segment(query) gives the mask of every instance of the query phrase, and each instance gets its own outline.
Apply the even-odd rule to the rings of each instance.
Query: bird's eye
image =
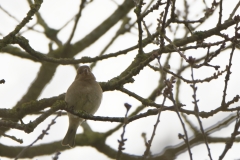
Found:
[[[89,67],[87,66],[82,66],[78,68],[77,73],[79,75],[85,74],[83,75],[90,75],[88,74],[92,72],[91,71]]]
[[[82,68],[78,70],[78,74],[89,74],[89,69],[87,68]]]
[[[82,74],[84,71],[85,70],[80,70],[79,69],[78,74]]]

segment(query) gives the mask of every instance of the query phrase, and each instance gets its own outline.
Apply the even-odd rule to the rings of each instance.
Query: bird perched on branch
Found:
[[[65,97],[65,102],[66,100],[68,106],[73,108],[73,110],[78,111],[84,111],[88,113],[89,114],[93,114],[96,112],[100,105],[102,97],[102,90],[95,77],[88,66],[80,66],[77,71],[77,74],[74,81],[70,86],[67,91]],[[78,126],[82,123],[84,119],[78,117],[70,113],[68,113],[69,121],[69,127],[67,132],[62,142],[62,145],[67,145],[71,147],[75,146],[75,137]]]

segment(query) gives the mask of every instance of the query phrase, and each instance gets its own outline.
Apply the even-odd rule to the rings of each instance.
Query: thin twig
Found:
[[[36,140],[22,150],[15,158],[15,160],[17,160],[19,158],[31,147],[39,140],[44,138],[45,135],[48,135],[47,131],[50,130],[51,126],[56,123],[55,122],[55,121],[60,115],[61,117],[61,112],[59,112],[59,113],[51,122],[46,129],[42,131],[42,135],[41,133]]]
[[[235,44],[233,44],[231,53],[230,54],[229,63],[227,68],[227,72],[225,77],[225,81],[223,93],[223,96],[221,105],[224,106],[226,102],[225,103],[226,99],[225,101],[227,93],[225,92],[227,92],[227,88],[231,73],[230,68],[231,70],[232,63],[232,59],[235,48]]]
[[[0,131],[0,135],[5,136],[3,137],[7,137],[21,144],[23,143],[23,140],[21,139],[16,138],[15,136],[11,136],[4,133],[5,132]]]
[[[192,158],[193,160],[192,155],[189,142],[188,137],[187,131],[184,123],[180,115],[179,107],[176,103],[176,102],[173,97],[172,89],[173,87],[173,83],[175,83],[175,80],[173,76],[171,79],[171,80],[166,81],[168,87],[165,94],[169,95],[169,98],[172,102],[174,106],[175,110],[176,113],[181,123],[184,133],[184,135],[181,135],[179,132],[179,138],[182,138],[185,142],[187,146],[190,159],[192,160]]]
[[[192,95],[194,102],[193,100],[195,115],[198,121],[200,128],[200,129],[202,133],[203,138],[205,142],[205,144],[207,148],[208,152],[208,157],[209,155],[210,160],[212,160],[212,158],[210,148],[208,144],[207,137],[207,136],[204,131],[202,123],[199,116],[199,109],[198,104],[199,100],[197,100],[196,94],[197,90],[196,83],[193,83],[191,86],[193,90],[193,97]],[[193,66],[192,68],[191,66],[191,75],[193,81],[194,79]]]
[[[142,38],[142,32],[143,34],[142,25],[142,19],[138,18],[141,16],[141,11],[143,4],[143,0],[138,0],[138,2],[136,6],[135,12],[137,17],[138,31],[138,50],[139,48],[138,52],[139,54],[143,53]]]
[[[235,124],[233,134],[232,132],[231,137],[229,141],[227,142],[226,143],[225,147],[222,153],[219,158],[219,160],[222,160],[228,151],[232,146],[234,141],[235,141],[236,136],[240,134],[240,132],[238,131],[240,127],[240,123],[239,110],[237,113],[236,123]]]
[[[44,0],[35,0],[35,4],[31,6],[31,8],[28,12],[26,17],[15,27],[15,29],[6,36],[5,36],[0,44],[0,52],[1,50],[1,49],[9,44],[13,41],[13,39],[20,31],[32,18],[35,13],[39,10],[43,1]]]
[[[240,5],[240,0],[236,5],[229,17],[228,20],[232,19]]]
[[[219,4],[220,3],[219,13],[219,17],[217,26],[221,25],[222,17],[222,13],[223,9],[222,2],[224,1],[220,0]]]
[[[150,148],[152,144],[154,136],[155,136],[157,127],[160,121],[160,117],[162,109],[162,107],[160,108],[158,110],[158,114],[156,122],[154,125],[154,126],[150,140],[149,139],[146,143],[146,147],[147,146],[145,151],[143,155],[143,160],[144,160],[148,157],[150,152]],[[162,103],[162,106],[164,105],[166,100],[166,96],[165,95]]]
[[[86,0],[82,0],[79,7],[79,11],[75,18],[75,22],[71,33],[69,38],[68,39],[66,43],[66,48],[68,48],[68,46],[69,46],[74,35],[78,24],[78,22],[81,16],[83,8],[85,7]]]
[[[122,159],[121,158],[122,151],[126,148],[122,147],[124,146],[126,141],[128,140],[124,138],[124,136],[126,131],[126,127],[128,123],[128,113],[131,107],[131,105],[127,103],[124,104],[124,105],[126,109],[126,112],[124,120],[123,130],[121,136],[121,140],[118,140],[119,145],[118,147],[118,151],[116,159],[118,160]]]

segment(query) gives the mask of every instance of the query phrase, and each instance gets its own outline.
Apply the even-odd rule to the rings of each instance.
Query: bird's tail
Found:
[[[63,140],[62,139],[62,144],[63,146],[67,146],[67,145],[71,147],[74,147],[75,143],[75,138],[78,127],[81,123],[82,123],[83,119],[69,113],[68,112],[69,121],[69,125],[68,130]]]
[[[74,128],[69,126],[68,130],[63,140],[62,139],[62,144],[63,146],[67,146],[67,145],[71,147],[74,147],[75,143],[75,137],[77,129],[77,127]]]

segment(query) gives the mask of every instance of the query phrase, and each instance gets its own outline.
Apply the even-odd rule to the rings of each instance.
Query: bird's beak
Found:
[[[91,74],[90,73],[90,71],[86,68],[85,70],[84,68],[84,73],[87,75]]]

